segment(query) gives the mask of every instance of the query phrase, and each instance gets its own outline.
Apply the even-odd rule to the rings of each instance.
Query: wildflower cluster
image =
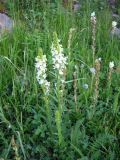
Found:
[[[65,73],[67,62],[67,57],[64,56],[63,52],[63,48],[61,44],[60,45],[60,41],[57,37],[57,35],[58,34],[54,33],[54,37],[53,42],[51,48],[52,57],[53,63],[53,68],[58,71],[58,75],[61,77],[63,77]]]
[[[42,87],[46,95],[49,94],[50,86],[50,81],[49,83],[46,79],[47,76],[46,75],[47,68],[46,67],[47,58],[46,60],[46,55],[43,55],[42,49],[39,50],[39,55],[37,56],[35,60],[36,60],[35,66],[37,71],[37,73],[36,77],[38,82]]]

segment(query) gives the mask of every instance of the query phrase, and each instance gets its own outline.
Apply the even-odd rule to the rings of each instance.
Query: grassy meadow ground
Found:
[[[8,2],[9,15],[15,20],[15,27],[13,33],[4,35],[0,40],[0,160],[75,160],[120,160],[120,71],[120,39],[110,36],[110,32],[112,27],[112,21],[111,12],[106,3],[91,2],[88,0],[83,1],[80,11],[74,12],[69,9],[65,9],[59,2],[48,4],[44,2],[30,1],[26,0],[26,3],[16,1],[16,3]],[[61,84],[58,77],[58,73],[53,68],[51,46],[54,38],[52,34],[56,31],[64,50],[64,55],[68,57],[67,61],[65,79],[65,83]],[[50,91],[49,96],[45,94],[41,86],[36,79],[35,58],[37,57],[39,48],[42,48],[43,52],[47,58],[47,79],[50,83]],[[94,10],[96,14],[96,29],[95,37],[93,37],[93,24],[91,24],[91,14]],[[109,66],[110,61],[115,63],[113,68]],[[95,47],[95,56],[93,54]],[[95,74],[93,72],[95,67]]]

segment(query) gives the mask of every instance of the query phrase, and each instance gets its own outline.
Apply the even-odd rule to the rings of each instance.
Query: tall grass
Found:
[[[51,160],[55,159],[62,160],[72,160],[77,159],[86,160],[90,160],[108,159],[115,160],[120,158],[119,143],[120,129],[120,74],[119,70],[120,64],[120,51],[119,39],[110,37],[111,24],[112,20],[110,11],[105,3],[100,10],[97,3],[91,3],[87,0],[82,3],[82,8],[76,13],[62,6],[59,0],[52,3],[48,3],[36,1],[31,1],[27,0],[25,4],[23,1],[9,2],[8,7],[10,11],[10,15],[15,19],[15,27],[13,32],[2,37],[0,43],[0,157],[6,160],[21,159]],[[68,57],[68,63],[65,75],[65,82],[63,86],[58,79],[56,71],[53,68],[51,49],[51,45],[53,41],[53,32],[56,32],[64,49],[64,55]],[[38,48],[42,48],[47,58],[47,77],[51,84],[49,97],[46,97],[41,87],[38,83],[36,79],[35,58],[38,54]],[[93,64],[92,35],[92,28],[90,16],[93,11],[96,11],[96,19],[97,17],[95,40],[96,47],[94,57],[97,61]],[[108,64],[113,61],[115,66],[111,71]],[[95,68],[95,74],[91,73],[91,68]],[[71,28],[75,30],[71,34]],[[98,58],[101,58],[101,62],[98,62]]]

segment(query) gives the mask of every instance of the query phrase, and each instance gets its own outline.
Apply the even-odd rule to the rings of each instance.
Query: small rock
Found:
[[[6,32],[11,32],[13,28],[14,23],[12,19],[6,15],[2,13],[0,13],[0,34],[5,32],[8,31]]]

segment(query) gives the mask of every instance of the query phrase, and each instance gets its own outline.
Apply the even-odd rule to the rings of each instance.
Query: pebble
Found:
[[[5,32],[8,31],[6,32],[11,32],[13,29],[14,21],[9,17],[5,14],[4,13],[0,13],[0,34]]]

